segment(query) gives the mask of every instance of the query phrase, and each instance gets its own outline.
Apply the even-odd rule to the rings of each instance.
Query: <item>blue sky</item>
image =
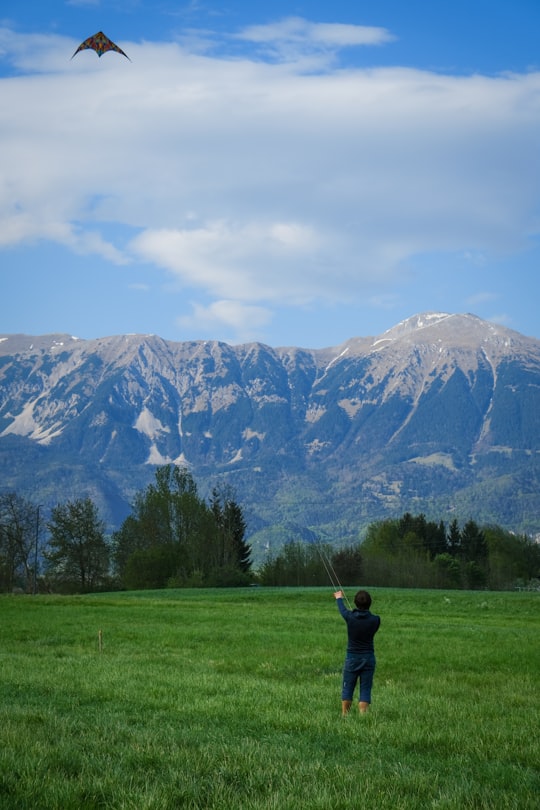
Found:
[[[411,0],[275,2],[135,0],[3,0],[0,12],[0,332],[38,334],[64,331],[84,339],[122,333],[154,333],[171,340],[217,339],[232,343],[260,340],[274,346],[333,347],[354,336],[374,335],[421,311],[470,312],[540,339],[540,3],[536,0]],[[131,57],[85,51],[70,59],[79,42],[101,29]]]

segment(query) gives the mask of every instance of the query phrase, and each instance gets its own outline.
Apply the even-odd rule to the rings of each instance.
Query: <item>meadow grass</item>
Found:
[[[66,597],[0,597],[0,808],[163,810],[182,808],[258,809],[403,808],[538,808],[540,794],[538,708],[540,598],[538,594],[419,591],[372,589],[374,611],[383,617],[376,641],[378,663],[370,715],[340,718],[341,669],[345,645],[345,626],[327,589],[256,589],[147,592]]]

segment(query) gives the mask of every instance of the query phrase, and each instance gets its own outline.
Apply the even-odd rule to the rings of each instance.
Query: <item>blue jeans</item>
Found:
[[[343,669],[342,700],[353,700],[354,691],[358,680],[360,681],[360,687],[359,702],[371,703],[371,692],[376,663],[375,656],[371,653],[366,653],[362,655],[355,655],[347,654]]]

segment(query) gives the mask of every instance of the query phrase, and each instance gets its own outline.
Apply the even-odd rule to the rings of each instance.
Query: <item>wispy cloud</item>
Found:
[[[236,335],[239,341],[251,340],[262,334],[263,327],[270,322],[272,315],[271,310],[264,307],[247,305],[239,301],[225,299],[212,302],[208,307],[193,301],[191,315],[178,317],[177,321],[180,326],[190,329],[207,330],[211,333],[218,333],[224,329]]]
[[[215,52],[240,58],[249,54],[249,58],[263,61],[293,63],[305,72],[326,71],[336,60],[341,51],[345,49],[388,44],[395,40],[395,36],[385,28],[347,24],[312,22],[301,17],[287,17],[276,22],[264,24],[247,26],[237,32],[226,35],[211,29],[183,29],[179,42],[194,52],[205,53]]]
[[[243,29],[236,37],[253,42],[277,44],[278,43],[294,43],[305,47],[310,44],[322,47],[335,47],[340,48],[354,46],[379,45],[393,41],[395,37],[386,28],[334,23],[315,23],[300,17],[289,17],[273,24],[249,26]]]

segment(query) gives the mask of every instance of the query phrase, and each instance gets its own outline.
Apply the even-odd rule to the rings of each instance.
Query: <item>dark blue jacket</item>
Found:
[[[380,617],[371,613],[369,610],[365,611],[361,611],[357,609],[351,611],[346,608],[342,598],[336,600],[339,611],[343,617],[347,624],[348,638],[347,653],[355,655],[359,655],[367,653],[374,653],[374,646],[373,639],[380,626]]]

